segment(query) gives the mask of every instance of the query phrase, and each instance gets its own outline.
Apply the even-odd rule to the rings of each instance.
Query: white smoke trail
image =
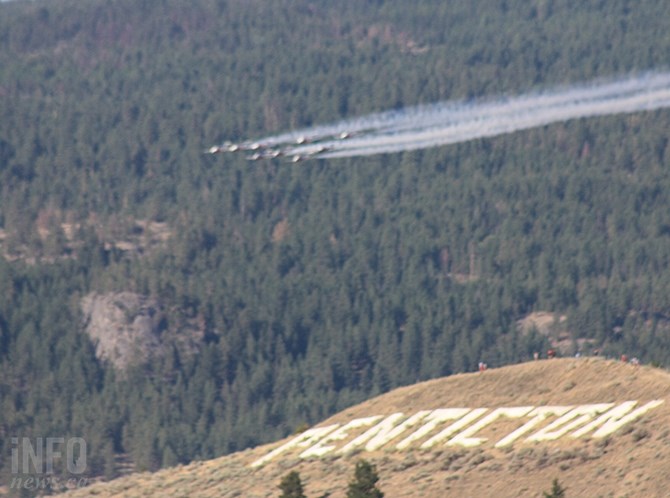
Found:
[[[352,157],[406,151],[457,143],[484,137],[490,137],[579,118],[646,111],[670,107],[670,73],[648,73],[623,79],[596,82],[586,85],[566,87],[514,97],[503,97],[495,99],[483,99],[472,102],[456,101],[414,107],[374,114],[327,125],[319,126],[265,138],[258,142],[274,147],[284,145],[285,154],[302,155],[316,154],[320,158]],[[345,140],[334,139],[345,131],[353,136]],[[313,143],[305,145],[295,145],[301,136]]]

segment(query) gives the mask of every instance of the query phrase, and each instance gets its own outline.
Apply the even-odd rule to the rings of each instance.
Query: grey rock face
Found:
[[[103,294],[93,293],[82,298],[81,303],[85,331],[90,337],[96,348],[96,355],[99,359],[109,361],[117,371],[122,371],[131,366],[145,363],[154,357],[162,355],[176,347],[181,354],[191,354],[197,350],[205,333],[192,322],[185,319],[169,324],[166,309],[155,299],[129,292]]]

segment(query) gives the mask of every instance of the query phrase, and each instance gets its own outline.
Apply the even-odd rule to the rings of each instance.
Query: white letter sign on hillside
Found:
[[[397,425],[398,421],[404,418],[403,413],[398,413],[391,415],[375,426],[353,440],[338,451],[338,453],[347,453],[364,444],[366,451],[374,451],[389,442],[410,427],[416,425],[432,411],[425,410],[419,412]]]
[[[458,408],[454,409],[436,409],[427,417],[430,421],[415,432],[396,445],[396,449],[402,450],[410,446],[415,441],[421,439],[432,431],[440,424],[448,420],[456,420],[460,419],[471,410],[467,408]]]
[[[280,454],[290,449],[297,447],[308,447],[313,445],[327,434],[339,427],[339,424],[335,424],[329,426],[318,428],[312,428],[302,433],[287,443],[271,452],[264,457],[256,461],[251,465],[255,467],[261,465],[271,460]]]
[[[630,413],[629,413],[638,402],[630,401],[624,403],[604,414],[597,419],[571,434],[571,437],[578,438],[597,428],[593,436],[599,438],[607,436],[618,430],[624,425],[650,410],[659,406],[663,403],[663,400],[654,400]]]
[[[605,411],[615,405],[612,403],[600,404],[582,405],[574,408],[570,411],[536,433],[528,437],[526,441],[538,441],[557,440],[570,431],[588,422],[596,415]]]
[[[564,437],[579,438],[591,433],[593,438],[601,438],[609,435],[653,409],[663,404],[665,400],[653,400],[637,408],[638,401],[626,401],[616,406],[612,403],[603,403],[568,406],[533,406],[490,408],[446,408],[420,411],[410,416],[398,412],[388,416],[376,415],[352,420],[343,425],[337,424],[309,429],[251,464],[252,467],[258,467],[291,450],[300,449],[299,458],[322,457],[336,450],[338,454],[346,454],[361,448],[368,452],[384,448],[401,451],[410,448],[430,448],[438,445],[476,447],[484,444],[490,439],[477,434],[503,419],[506,425],[518,420],[520,425],[492,445],[497,448],[506,447],[525,437],[524,442],[554,441]],[[400,442],[392,443],[401,436],[405,436]],[[343,443],[338,450],[338,441]]]
[[[325,443],[346,439],[349,435],[349,431],[356,428],[371,425],[383,416],[372,416],[366,418],[356,419],[351,421],[337,430],[333,432],[320,441],[315,445],[300,454],[301,459],[313,456],[319,457],[335,449],[334,445],[325,446]]]
[[[439,433],[429,439],[421,445],[421,448],[429,448],[448,439],[453,434],[459,431],[484,414],[488,410],[485,408],[478,408],[473,410],[458,421],[450,425]]]
[[[527,407],[507,408],[498,408],[450,440],[447,445],[459,445],[467,447],[471,447],[478,446],[487,440],[486,438],[473,438],[472,436],[487,426],[491,424],[500,418],[520,418],[524,416],[534,408],[532,405]]]
[[[572,408],[568,406],[544,406],[542,407],[538,407],[528,414],[529,416],[533,416],[533,418],[521,427],[499,441],[494,445],[498,448],[508,446],[520,437],[534,429],[538,425],[551,416],[562,416]]]

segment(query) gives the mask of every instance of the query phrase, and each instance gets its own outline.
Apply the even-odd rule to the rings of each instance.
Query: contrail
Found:
[[[384,112],[272,136],[258,141],[266,146],[282,148],[284,153],[297,156],[328,158],[350,157],[407,151],[458,143],[485,137],[491,137],[578,118],[647,111],[670,107],[670,73],[648,73],[621,79],[595,82],[560,88],[513,97],[488,98],[471,101],[451,101]],[[341,133],[352,137],[345,140],[337,138]],[[305,145],[295,145],[302,141],[310,141]]]

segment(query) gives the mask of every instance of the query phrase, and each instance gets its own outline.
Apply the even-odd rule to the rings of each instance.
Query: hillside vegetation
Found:
[[[361,459],[370,460],[379,471],[379,488],[389,497],[393,497],[495,496],[500,498],[540,497],[551,488],[552,479],[559,479],[570,497],[595,497],[665,498],[670,481],[666,463],[670,453],[670,407],[667,397],[670,375],[667,371],[591,358],[531,362],[478,373],[460,374],[400,388],[350,408],[319,423],[319,428],[360,418],[401,412],[406,416],[434,408],[477,407],[559,406],[637,400],[639,406],[653,399],[665,400],[660,406],[631,421],[607,437],[599,438],[588,435],[575,439],[567,435],[555,441],[529,442],[520,439],[510,446],[495,448],[493,443],[529,420],[501,421],[496,425],[477,431],[474,437],[485,439],[482,445],[470,448],[442,443],[427,449],[413,447],[398,451],[393,445],[422,424],[410,429],[377,451],[366,451],[361,447],[350,453],[338,453],[339,449],[369,428],[351,429],[344,441],[332,440],[323,445],[334,445],[336,450],[320,458],[300,458],[299,454],[308,446],[285,451],[262,466],[252,467],[252,463],[296,437],[215,459],[150,473],[141,473],[73,492],[68,497],[96,496],[100,498],[156,496],[179,496],[267,498],[279,496],[278,484],[290,472],[299,472],[307,497],[344,498],[356,464]],[[449,421],[433,430],[433,434],[449,425]]]
[[[552,337],[518,327],[517,322],[535,311],[554,313],[572,353],[581,339],[609,354],[627,353],[648,362],[670,365],[670,111],[573,121],[506,136],[420,152],[328,161],[248,163],[242,156],[209,157],[202,150],[225,139],[241,140],[371,112],[448,99],[503,94],[669,67],[670,17],[666,0],[571,2],[564,0],[419,0],[410,7],[403,1],[175,0],[51,0],[0,3],[0,476],[9,477],[10,437],[81,436],[88,442],[88,474],[113,478],[123,462],[141,471],[217,456],[273,440],[376,394],[417,381],[475,369],[479,360],[495,366],[517,362],[547,348]],[[181,355],[179,348],[121,372],[98,358],[84,328],[80,302],[86,295],[130,292],[159,304],[172,337],[188,322],[203,336],[197,354]]]

